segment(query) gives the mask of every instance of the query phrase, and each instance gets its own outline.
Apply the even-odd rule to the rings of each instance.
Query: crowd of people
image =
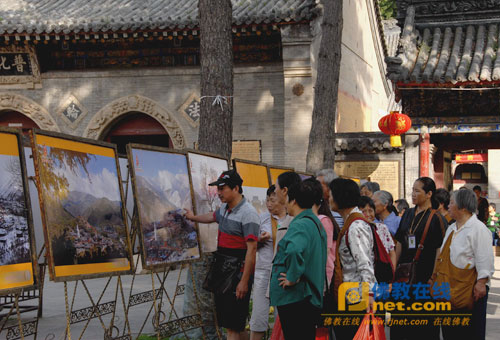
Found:
[[[216,212],[195,216],[190,210],[185,214],[188,219],[203,223],[217,222],[219,227],[217,252],[207,255],[204,269],[194,267],[197,288],[205,291],[197,297],[202,300],[214,299],[216,319],[209,318],[211,304],[201,300],[200,306],[208,311],[203,317],[207,339],[217,339],[222,335],[212,331],[215,322],[227,331],[227,339],[247,339],[246,327],[249,319],[250,340],[263,340],[269,328],[269,313],[274,309],[275,318],[272,339],[299,340],[315,339],[320,333],[334,339],[353,339],[360,323],[335,324],[325,322],[325,313],[353,316],[361,312],[351,306],[361,303],[348,298],[350,291],[361,297],[367,296],[364,313],[373,313],[375,304],[382,296],[396,302],[394,291],[402,286],[427,288],[426,302],[449,301],[452,310],[443,311],[443,317],[468,315],[471,322],[451,325],[429,322],[425,324],[395,324],[390,327],[390,339],[440,339],[440,334],[446,339],[485,339],[486,309],[490,280],[494,272],[494,257],[491,245],[498,241],[500,214],[480,195],[481,187],[464,188],[451,192],[438,188],[430,177],[421,177],[414,182],[412,192],[412,208],[405,199],[396,200],[375,182],[366,182],[361,185],[350,179],[338,177],[332,169],[319,171],[316,176],[304,180],[295,172],[283,172],[267,191],[266,205],[269,212],[259,215],[243,195],[241,178],[235,170],[226,171],[213,183],[223,204]],[[381,274],[385,255],[392,270],[391,280]],[[421,317],[422,313],[407,309],[406,318],[410,321]],[[360,283],[345,292],[340,288],[343,283]],[[409,306],[420,297],[411,295],[405,303]],[[380,295],[380,287],[388,290]]]

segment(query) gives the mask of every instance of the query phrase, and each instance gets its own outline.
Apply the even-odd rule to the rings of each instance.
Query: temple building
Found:
[[[197,141],[200,95],[200,61],[197,0],[92,1],[78,0],[0,1],[0,125],[27,129],[32,127],[117,143],[119,152],[124,153],[125,145],[130,142],[177,148],[192,148]],[[304,170],[313,103],[313,88],[315,83],[317,55],[321,38],[321,5],[315,0],[289,0],[249,1],[233,1],[234,87],[234,154],[238,157]],[[340,133],[377,131],[377,120],[394,106],[392,83],[386,77],[384,58],[390,55],[376,0],[344,1],[344,21],[339,98],[335,128]],[[343,141],[339,140],[337,147],[341,151]],[[381,146],[389,139],[382,137]]]
[[[397,19],[402,31],[399,41],[397,55],[387,58],[388,77],[395,85],[396,98],[402,106],[402,111],[411,117],[414,126],[405,137],[405,178],[416,178],[421,175],[435,178],[437,186],[449,189],[457,189],[464,185],[468,187],[480,185],[490,201],[499,202],[500,174],[497,164],[500,160],[500,90],[500,52],[499,45],[500,3],[476,0],[461,2],[439,0],[397,0]],[[406,181],[406,194],[411,193],[412,181]]]

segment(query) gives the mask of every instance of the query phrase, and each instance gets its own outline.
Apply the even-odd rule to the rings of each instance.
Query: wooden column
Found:
[[[424,133],[420,135],[420,158],[419,156],[420,164],[420,177],[429,176],[429,171],[430,149],[430,134],[428,133]]]

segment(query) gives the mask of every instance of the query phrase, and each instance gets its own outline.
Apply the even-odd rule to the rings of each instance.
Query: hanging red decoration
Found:
[[[391,146],[396,147],[402,147],[401,139],[400,135],[406,133],[411,127],[411,119],[407,115],[399,113],[398,111],[392,111],[387,115],[380,119],[378,125],[380,130],[385,134],[390,135],[390,140]]]

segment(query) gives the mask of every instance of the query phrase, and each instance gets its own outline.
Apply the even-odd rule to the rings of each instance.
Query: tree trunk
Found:
[[[233,84],[232,18],[232,7],[231,0],[199,0],[200,36],[201,78],[201,91],[200,122],[198,140],[199,150],[211,152],[230,159],[232,148]]]
[[[307,155],[307,172],[314,172],[324,168],[333,168],[335,155],[335,114],[338,102],[338,90],[341,56],[341,47],[343,20],[342,16],[343,6],[343,0],[322,0],[323,6],[323,21],[321,25],[322,36],[319,50],[317,76],[314,95],[314,105],[312,117],[312,122]]]

